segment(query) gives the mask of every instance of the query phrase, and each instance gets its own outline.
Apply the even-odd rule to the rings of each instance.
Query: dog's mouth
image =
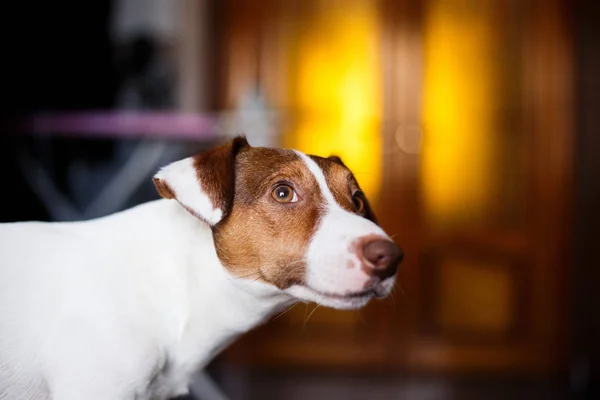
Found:
[[[340,294],[321,292],[314,289],[310,288],[309,289],[325,297],[333,299],[344,300],[348,300],[369,298],[373,297],[380,298],[385,297],[383,288],[374,288],[376,287],[358,292],[354,292],[345,294]]]
[[[337,293],[325,292],[318,290],[306,285],[301,285],[295,286],[296,290],[292,289],[292,293],[298,298],[302,300],[315,302],[322,305],[340,309],[355,309],[363,307],[373,298],[381,299],[387,297],[390,290],[383,282],[367,289],[360,291],[341,294]]]
[[[348,300],[366,298],[373,298],[381,299],[387,297],[390,293],[396,276],[394,276],[377,283],[361,291],[353,292],[342,294],[333,293],[327,292],[323,292],[307,286],[308,289],[321,295],[333,299]]]

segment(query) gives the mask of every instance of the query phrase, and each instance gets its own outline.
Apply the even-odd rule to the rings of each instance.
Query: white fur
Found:
[[[71,400],[136,400],[165,399],[186,393],[191,376],[234,339],[300,299],[338,308],[357,308],[367,303],[373,294],[346,297],[363,289],[369,278],[361,269],[361,260],[348,248],[355,239],[372,234],[388,237],[376,224],[342,209],[329,190],[322,172],[310,158],[298,152],[316,179],[326,202],[326,211],[307,249],[307,286],[293,286],[284,291],[268,284],[231,276],[216,256],[211,228],[173,201],[156,200],[107,217],[84,222],[56,223],[27,222],[0,225],[0,399]],[[180,203],[211,224],[218,223],[223,211],[214,207],[198,183],[192,159],[185,159],[164,168],[155,176],[168,182]],[[393,282],[391,278],[382,283],[388,292]]]
[[[105,218],[84,222],[50,224],[33,222],[0,225],[0,399],[87,400],[164,399],[185,393],[191,376],[234,338],[262,322],[272,314],[290,305],[293,299],[271,285],[231,277],[217,258],[208,226],[188,213],[174,201],[157,200]]]
[[[287,290],[295,297],[310,301],[314,301],[327,306],[344,309],[354,309],[364,305],[370,300],[371,295],[352,297],[341,297],[352,294],[363,292],[371,277],[364,272],[361,267],[361,262],[355,252],[350,251],[353,242],[367,235],[376,235],[385,239],[391,240],[385,232],[376,224],[356,214],[351,213],[343,209],[336,201],[328,186],[322,170],[311,158],[301,152],[297,152],[315,178],[326,203],[326,211],[317,230],[311,239],[306,255],[307,264],[306,281],[306,286],[294,286]],[[391,291],[394,281],[393,277],[383,282],[385,295]]]
[[[192,157],[174,162],[162,168],[154,177],[167,182],[176,195],[178,201],[183,205],[194,211],[198,215],[211,225],[214,225],[222,219],[223,211],[219,208],[214,206],[210,199],[203,190],[197,176]]]

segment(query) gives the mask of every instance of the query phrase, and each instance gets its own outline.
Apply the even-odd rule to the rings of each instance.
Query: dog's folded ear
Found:
[[[336,163],[345,167],[347,167],[346,166],[339,156],[335,155],[331,155],[327,158],[330,160]]]
[[[182,205],[188,212],[212,226],[214,226],[226,216],[232,206],[235,184],[235,162],[236,156],[241,149],[249,146],[245,137],[238,137],[222,145],[199,155],[174,162],[160,169],[152,178],[160,196],[167,199],[174,199]]]

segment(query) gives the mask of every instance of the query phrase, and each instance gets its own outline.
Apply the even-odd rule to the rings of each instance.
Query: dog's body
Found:
[[[164,399],[186,393],[191,376],[232,340],[298,301],[313,301],[336,308],[359,308],[373,297],[385,297],[391,290],[401,253],[376,223],[365,199],[355,200],[358,187],[347,169],[335,160],[322,159],[287,150],[253,148],[240,138],[208,153],[167,166],[154,177],[162,198],[110,216],[85,222],[63,223],[28,222],[0,225],[0,399],[80,400]],[[347,194],[339,187],[348,186]]]

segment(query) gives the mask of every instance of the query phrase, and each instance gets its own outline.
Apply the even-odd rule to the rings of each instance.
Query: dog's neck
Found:
[[[169,219],[169,226],[176,224],[177,228],[164,234],[168,237],[168,251],[173,254],[175,265],[167,266],[181,272],[175,291],[180,291],[177,297],[180,304],[172,304],[183,310],[169,324],[174,327],[170,333],[171,341],[168,350],[170,360],[175,366],[192,373],[199,368],[203,367],[219,352],[240,335],[263,323],[275,314],[293,305],[295,300],[271,285],[256,281],[251,277],[233,277],[221,263],[216,253],[210,228],[205,224],[191,215],[173,201],[158,200],[155,207],[165,208],[167,213],[156,213]]]

